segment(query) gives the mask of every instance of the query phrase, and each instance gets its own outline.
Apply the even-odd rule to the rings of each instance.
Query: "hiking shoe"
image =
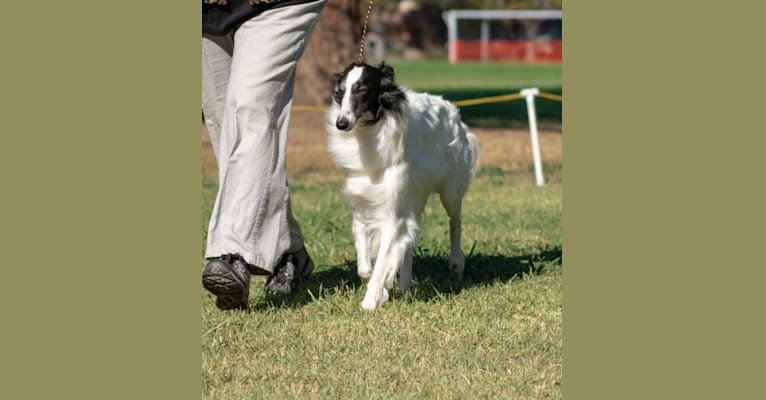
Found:
[[[313,270],[314,266],[312,261],[304,246],[301,249],[293,253],[288,253],[283,256],[279,263],[275,268],[274,273],[270,275],[266,282],[266,289],[279,293],[286,294],[290,294],[294,292],[302,282],[306,280]]]
[[[204,287],[216,296],[216,305],[220,310],[241,309],[247,309],[247,304],[249,293],[250,273],[246,262],[238,254],[227,254],[217,258],[210,259],[202,273],[202,282]]]

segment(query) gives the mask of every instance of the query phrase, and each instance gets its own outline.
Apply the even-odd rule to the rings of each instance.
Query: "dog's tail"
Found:
[[[468,130],[467,137],[469,145],[471,161],[470,163],[471,167],[471,175],[473,176],[477,170],[480,152],[480,142],[477,136]]]

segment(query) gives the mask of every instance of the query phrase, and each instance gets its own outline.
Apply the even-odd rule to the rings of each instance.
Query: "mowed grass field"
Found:
[[[288,297],[263,293],[264,276],[252,278],[249,311],[221,312],[215,308],[213,297],[200,286],[202,309],[202,377],[204,398],[307,398],[311,399],[468,398],[561,399],[562,313],[561,170],[560,134],[548,133],[541,138],[546,170],[546,187],[535,187],[523,132],[478,130],[486,154],[463,205],[463,249],[467,258],[465,276],[459,282],[446,270],[449,247],[447,218],[436,196],[429,201],[413,263],[414,280],[411,292],[397,294],[377,312],[365,313],[359,307],[365,287],[356,275],[350,211],[340,194],[344,176],[327,161],[324,132],[315,132],[318,116],[294,115],[288,145],[288,167],[294,211],[306,238],[306,245],[316,264],[314,273],[298,294]],[[203,132],[202,246],[217,187],[214,161]],[[200,255],[200,272],[205,263]]]
[[[418,90],[435,91],[446,89],[496,90],[506,88],[537,87],[548,90],[560,90],[561,86],[562,68],[561,64],[527,64],[464,62],[457,64],[450,64],[446,61],[393,61],[389,63],[395,68],[398,82]]]

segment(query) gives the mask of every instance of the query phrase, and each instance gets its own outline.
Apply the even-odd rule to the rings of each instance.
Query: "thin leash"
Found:
[[[358,62],[363,64],[364,60],[364,53],[365,43],[367,31],[368,23],[374,0],[370,0],[369,2],[365,19],[361,38],[361,42],[359,51]]]

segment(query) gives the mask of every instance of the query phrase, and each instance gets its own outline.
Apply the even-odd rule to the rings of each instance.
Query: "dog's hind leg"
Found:
[[[411,285],[412,279],[412,257],[413,259],[412,249],[408,249],[410,250],[406,251],[405,257],[401,267],[399,271],[399,291],[403,293],[409,290]]]
[[[449,260],[449,265],[452,272],[455,273],[458,278],[462,278],[465,266],[465,257],[461,247],[461,221],[460,214],[456,214],[458,216],[450,218],[450,238],[451,246]]]
[[[372,274],[372,268],[368,251],[369,246],[366,228],[356,213],[353,214],[352,231],[354,235],[357,258],[357,273],[365,282],[369,280]]]
[[[458,191],[443,191],[439,193],[441,201],[449,217],[450,233],[450,245],[449,266],[451,271],[456,274],[458,278],[462,278],[465,265],[465,259],[464,254],[461,248],[461,221],[462,193],[455,193]]]

